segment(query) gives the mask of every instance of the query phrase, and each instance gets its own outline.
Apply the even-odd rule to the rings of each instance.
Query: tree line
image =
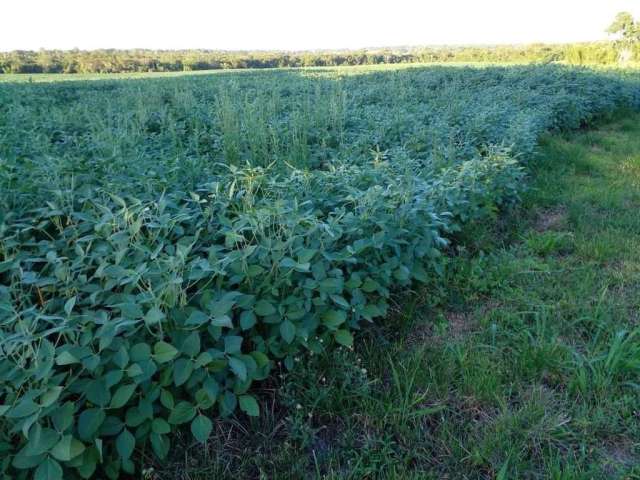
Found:
[[[301,52],[185,50],[148,50],[144,49],[118,50],[109,49],[88,51],[80,50],[53,50],[0,52],[0,73],[108,73],[131,72],[165,72],[228,69],[331,66],[418,63],[441,62],[487,62],[506,63],[529,62],[565,62],[575,64],[612,64],[618,62],[621,46],[614,42],[594,42],[577,44],[555,45],[538,44],[523,46],[447,47],[366,50],[352,51],[311,51]],[[640,49],[636,43],[632,50],[633,60],[640,60]]]
[[[53,50],[0,52],[0,73],[92,73],[159,72],[254,68],[302,67],[415,63],[478,62],[502,63],[539,62],[563,62],[573,64],[592,64],[609,65],[621,61],[640,61],[640,21],[636,21],[629,12],[620,12],[606,31],[615,37],[614,41],[570,44],[534,44],[523,46],[449,47],[436,47],[326,51],[281,52],[275,51],[161,50],[140,49],[122,50],[108,49],[87,51],[77,50]]]

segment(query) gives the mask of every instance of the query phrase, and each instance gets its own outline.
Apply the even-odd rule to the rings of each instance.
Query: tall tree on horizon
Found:
[[[618,60],[622,63],[626,63],[634,57],[633,50],[636,45],[640,45],[640,22],[636,21],[630,12],[619,12],[616,16],[613,22],[606,31],[611,35],[619,35],[619,39],[616,42],[620,48]]]
[[[628,12],[619,12],[616,16],[613,22],[606,31],[610,34],[615,35],[620,35],[622,42],[627,46],[640,42],[640,22],[635,21],[634,17]]]

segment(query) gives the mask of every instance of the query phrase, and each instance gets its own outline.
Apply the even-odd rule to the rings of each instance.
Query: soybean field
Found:
[[[640,73],[632,70],[595,70],[554,65],[499,67],[440,66],[400,68],[274,70],[113,79],[107,77],[69,82],[0,82],[0,471],[4,478],[49,480],[133,475],[160,478],[162,462],[170,462],[177,445],[209,445],[222,442],[216,435],[218,422],[233,421],[252,426],[273,414],[264,387],[286,390],[319,357],[347,358],[358,350],[360,338],[385,327],[408,295],[436,298],[456,288],[451,273],[457,258],[474,245],[468,229],[499,224],[519,209],[539,157],[540,140],[581,130],[625,112],[640,111]],[[446,407],[419,396],[389,415],[405,426]],[[470,454],[488,478],[509,478],[516,456],[493,462]],[[347,470],[314,462],[280,478],[300,478],[301,473],[335,479]],[[386,471],[389,477],[406,478],[407,459],[388,469],[379,463],[353,473],[355,479]],[[265,466],[242,472],[248,477],[279,478]],[[320,451],[301,434],[299,451]],[[538,249],[554,248],[567,238],[554,236]],[[397,381],[403,370],[391,365],[388,381]],[[434,476],[445,472],[443,465],[430,465]],[[398,443],[384,457],[393,460]]]

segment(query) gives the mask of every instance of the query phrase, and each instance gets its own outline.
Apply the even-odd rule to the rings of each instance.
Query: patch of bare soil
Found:
[[[466,335],[474,329],[477,323],[477,318],[473,313],[463,312],[449,312],[444,316],[447,318],[449,326],[448,333],[449,338],[457,340],[466,337]]]
[[[620,441],[606,446],[604,450],[604,468],[605,472],[613,477],[623,471],[623,472],[637,465],[640,460],[636,454],[634,454],[634,447],[632,442],[627,439],[621,439]]]
[[[565,206],[560,206],[541,211],[535,225],[535,229],[539,232],[543,232],[551,230],[561,230],[565,223],[567,216],[567,212]]]

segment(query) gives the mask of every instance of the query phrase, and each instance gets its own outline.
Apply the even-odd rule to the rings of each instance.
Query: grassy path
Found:
[[[516,478],[583,479],[640,478],[640,116],[629,115],[593,130],[544,140],[532,173],[531,186],[519,208],[497,226],[477,227],[466,233],[468,247],[453,259],[440,292],[412,295],[387,324],[362,334],[355,351],[343,350],[315,359],[263,394],[273,398],[273,409],[250,426],[229,420],[218,424],[208,451],[196,447],[173,465],[173,473],[191,478],[211,478],[216,475],[232,478],[394,478],[455,479]]]

